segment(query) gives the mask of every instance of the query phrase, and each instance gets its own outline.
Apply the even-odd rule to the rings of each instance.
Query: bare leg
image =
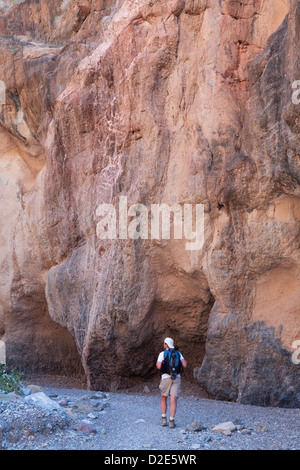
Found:
[[[166,415],[167,411],[167,397],[166,397],[162,395],[161,396],[161,411],[162,415]]]
[[[171,418],[175,418],[176,411],[177,407],[177,397],[171,395],[170,398],[170,416]]]

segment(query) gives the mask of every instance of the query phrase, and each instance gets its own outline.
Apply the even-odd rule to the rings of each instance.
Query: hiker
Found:
[[[177,400],[180,394],[181,378],[180,372],[187,366],[187,364],[181,353],[174,347],[174,342],[172,338],[165,338],[164,343],[164,350],[159,354],[156,366],[161,372],[161,379],[159,387],[161,394],[161,411],[162,415],[161,422],[162,426],[167,426],[167,419],[166,415],[167,411],[167,399],[170,394],[170,412],[169,427],[175,427],[175,420],[174,420],[177,407]],[[172,358],[172,354],[174,358],[174,364]]]

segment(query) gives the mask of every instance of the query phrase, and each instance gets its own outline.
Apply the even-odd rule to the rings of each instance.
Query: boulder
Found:
[[[38,392],[34,393],[24,397],[24,400],[29,403],[32,403],[39,407],[49,411],[59,410],[63,410],[62,409],[58,403],[50,398],[43,392]]]
[[[212,431],[216,433],[221,433],[227,435],[231,435],[232,432],[237,430],[237,428],[235,424],[232,422],[231,421],[227,422],[221,423],[212,427]]]

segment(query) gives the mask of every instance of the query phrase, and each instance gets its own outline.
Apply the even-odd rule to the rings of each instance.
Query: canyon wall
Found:
[[[185,378],[197,381],[212,397],[262,405],[300,406],[299,367],[291,361],[293,341],[300,339],[300,290],[299,223],[300,215],[299,106],[292,99],[294,82],[300,78],[297,49],[300,39],[300,2],[293,0],[83,0],[6,2],[0,1],[0,136],[0,338],[6,342],[8,363],[24,371],[86,376],[89,388],[117,389],[156,376],[155,363],[165,335],[174,337],[189,364]],[[128,204],[205,205],[205,241],[201,250],[187,251],[185,239],[100,239],[97,235],[97,208],[104,203],[119,207],[120,197],[127,197]]]

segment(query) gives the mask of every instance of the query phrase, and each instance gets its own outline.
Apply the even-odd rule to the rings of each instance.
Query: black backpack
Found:
[[[161,373],[166,373],[170,375],[173,380],[177,377],[177,374],[181,373],[183,369],[182,366],[180,358],[180,354],[178,350],[172,349],[168,349],[164,351],[164,360],[162,364]]]

